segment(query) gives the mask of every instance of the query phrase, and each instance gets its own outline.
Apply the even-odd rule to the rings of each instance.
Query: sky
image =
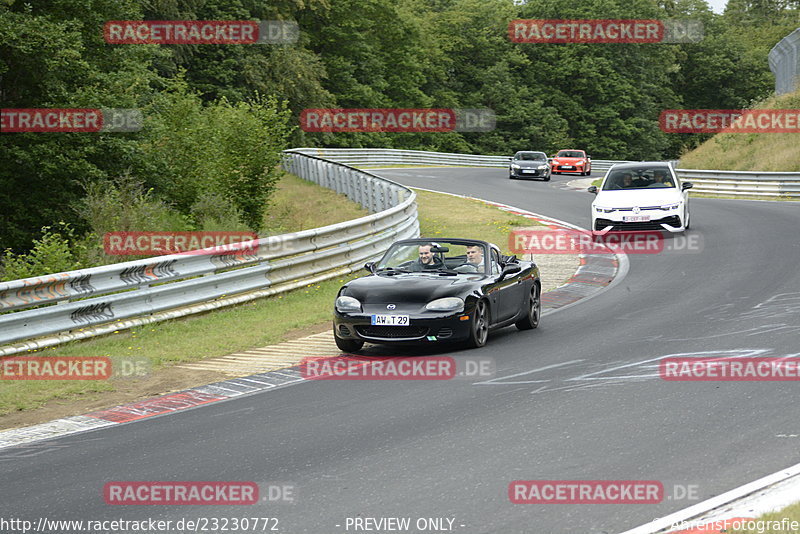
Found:
[[[727,0],[706,0],[707,2],[715,13],[722,13],[727,2]]]

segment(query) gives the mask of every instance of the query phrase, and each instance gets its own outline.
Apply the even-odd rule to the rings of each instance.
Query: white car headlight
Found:
[[[511,163],[511,167],[512,169],[519,170],[521,168],[520,165]]]
[[[361,311],[361,303],[356,299],[352,297],[346,296],[341,296],[336,299],[335,303],[335,307],[337,311],[342,312],[356,312]]]
[[[432,311],[444,311],[459,312],[464,310],[464,302],[461,298],[453,297],[447,297],[445,298],[441,298],[430,302],[426,305],[426,309]]]
[[[538,167],[539,170],[546,170],[548,167],[548,165],[544,164],[543,164]]]
[[[614,208],[609,208],[598,206],[594,206],[595,211],[603,213],[611,213],[615,211],[617,210]]]
[[[665,211],[676,209],[680,206],[680,202],[676,203],[667,205],[662,205],[660,208]]]

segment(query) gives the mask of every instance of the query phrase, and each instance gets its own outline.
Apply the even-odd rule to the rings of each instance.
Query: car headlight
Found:
[[[432,311],[444,311],[459,312],[464,310],[464,301],[460,298],[452,297],[443,298],[437,299],[426,304],[426,309]]]
[[[548,165],[544,164],[543,164],[538,167],[539,170],[544,170],[548,169]]]
[[[666,211],[677,209],[680,205],[680,203],[673,203],[675,204],[663,205],[659,209]]]
[[[511,164],[511,168],[517,170],[519,170],[521,168],[520,165],[516,164]]]
[[[356,299],[352,297],[346,296],[341,296],[336,299],[335,303],[335,307],[337,311],[342,312],[356,312],[361,311],[361,303]]]
[[[595,211],[603,213],[611,213],[615,211],[617,209],[613,208],[609,208],[598,206],[594,206]]]

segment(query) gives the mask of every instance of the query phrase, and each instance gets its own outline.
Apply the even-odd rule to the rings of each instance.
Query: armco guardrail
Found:
[[[484,156],[468,154],[456,154],[415,150],[400,150],[380,148],[297,148],[295,151],[351,165],[427,165],[501,167],[506,167],[511,158],[505,156]],[[770,172],[710,171],[704,170],[674,169],[682,179],[690,180],[695,183],[694,192],[738,196],[774,196],[797,197],[800,183],[800,173]],[[592,159],[592,170],[604,172],[617,163],[630,163],[630,160],[602,160]],[[676,160],[667,162],[675,168],[680,163]]]
[[[771,70],[775,77],[775,92],[779,95],[792,92],[800,87],[800,28],[798,28],[775,45],[768,55],[769,65]]]
[[[767,172],[720,171],[712,170],[675,169],[679,176],[683,180],[691,181],[694,185],[692,192],[737,196],[760,196],[800,198],[800,173]]]
[[[682,179],[691,180],[695,185],[693,192],[737,196],[765,196],[800,197],[800,173],[752,172],[675,169]],[[490,156],[389,149],[347,149],[325,148],[300,148],[295,151],[351,165],[386,165],[399,164],[422,165],[506,167],[511,158],[504,156]],[[606,171],[615,164],[631,162],[629,160],[592,160],[593,171]],[[668,161],[674,167],[678,167],[679,161]]]
[[[431,152],[411,150],[387,149],[371,149],[299,148],[293,150],[307,154],[349,165],[359,165],[363,166],[378,165],[433,165],[456,166],[498,167],[508,167],[511,156],[472,155],[468,154]],[[592,159],[592,168],[599,171],[607,170],[611,165],[623,162],[612,160],[598,160]]]
[[[292,151],[285,151],[284,169],[346,195],[374,213],[358,219],[315,229],[261,239],[257,244],[236,252],[207,249],[200,253],[171,255],[15,281],[0,283],[0,312],[10,312],[0,316],[0,345],[54,334],[58,336],[0,348],[1,356],[113,331],[122,320],[126,327],[149,323],[160,318],[174,318],[298,287],[310,280],[316,282],[358,270],[366,261],[379,257],[394,240],[419,236],[419,229],[414,192],[406,187],[359,170]]]

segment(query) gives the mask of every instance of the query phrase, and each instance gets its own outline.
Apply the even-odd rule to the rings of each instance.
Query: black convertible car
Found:
[[[470,347],[485,346],[490,330],[513,324],[521,331],[538,327],[541,310],[541,285],[538,268],[534,263],[522,261],[513,256],[502,256],[497,247],[484,241],[465,239],[410,239],[396,242],[389,248],[380,261],[367,263],[365,267],[372,274],[352,281],[341,287],[335,302],[333,332],[338,349],[347,352],[359,351],[366,341],[372,343],[424,343],[465,341]]]

